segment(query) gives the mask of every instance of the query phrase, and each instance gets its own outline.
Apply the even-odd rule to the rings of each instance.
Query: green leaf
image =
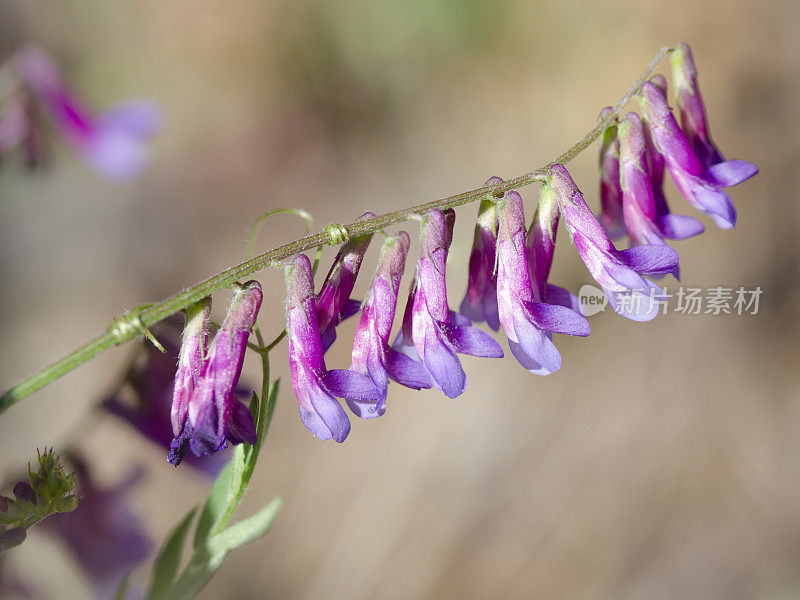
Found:
[[[232,466],[230,461],[220,473],[212,486],[199,518],[195,532],[193,543],[194,550],[201,547],[207,539],[210,532],[227,508],[227,501],[231,480],[231,476]]]
[[[254,515],[227,528],[221,532],[208,539],[207,546],[212,565],[219,561],[219,565],[226,555],[233,550],[265,535],[271,527],[283,502],[282,497],[276,497]]]
[[[165,542],[153,566],[151,581],[147,595],[147,600],[155,600],[162,597],[164,593],[174,581],[180,565],[185,540],[189,531],[192,521],[197,511],[195,506],[174,529]]]
[[[126,600],[128,593],[129,586],[131,573],[129,573],[124,576],[119,585],[112,599],[113,600]]]
[[[168,600],[189,600],[195,597],[208,582],[221,565],[226,555],[233,550],[264,535],[270,528],[282,503],[282,499],[277,497],[260,511],[251,517],[228,528],[210,537],[205,544],[198,548],[187,566],[168,591]]]

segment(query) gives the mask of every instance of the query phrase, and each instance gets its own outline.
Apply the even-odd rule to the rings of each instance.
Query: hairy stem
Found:
[[[282,245],[225,270],[160,302],[149,305],[139,310],[130,311],[115,320],[106,332],[16,385],[0,397],[0,413],[6,409],[106,350],[146,333],[146,328],[189,306],[207,296],[290,256],[325,245],[338,245],[350,237],[370,233],[407,220],[414,215],[423,214],[435,208],[442,209],[453,208],[485,197],[490,194],[498,194],[543,180],[550,166],[572,160],[596,140],[621,113],[630,100],[639,92],[640,88],[671,49],[664,46],[612,110],[597,122],[591,131],[551,162],[527,173],[506,181],[474,189],[451,196],[345,225],[328,226],[322,231]]]

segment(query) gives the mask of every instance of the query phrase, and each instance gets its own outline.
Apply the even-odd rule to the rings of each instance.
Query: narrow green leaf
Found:
[[[195,549],[195,553],[187,566],[168,591],[168,600],[189,600],[196,597],[199,592],[208,582],[221,565],[225,557],[230,551],[262,536],[269,530],[282,503],[282,499],[277,497],[255,515],[222,531],[210,537],[204,546]]]
[[[180,565],[185,540],[189,531],[192,521],[197,511],[195,506],[173,530],[165,542],[153,566],[150,584],[146,598],[150,600],[155,600],[162,597],[164,593],[174,581]]]
[[[220,473],[212,486],[199,518],[195,532],[193,543],[194,550],[201,547],[205,542],[210,532],[226,509],[228,493],[230,487],[232,467],[230,461]]]
[[[282,497],[276,497],[254,515],[227,528],[221,532],[210,537],[207,542],[207,546],[212,566],[221,562],[228,553],[237,548],[259,538],[268,532],[274,521],[283,502]]]

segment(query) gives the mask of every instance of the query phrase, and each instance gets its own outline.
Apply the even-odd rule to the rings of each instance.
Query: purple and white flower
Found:
[[[294,392],[298,402],[302,422],[314,435],[323,440],[332,439],[341,444],[350,432],[350,423],[346,413],[336,398],[340,397],[350,402],[357,414],[370,412],[380,401],[381,393],[369,377],[354,371],[326,368],[315,300],[312,267],[307,255],[299,254],[285,267],[285,277],[287,289],[287,324],[289,363]]]
[[[350,298],[362,261],[372,239],[372,233],[355,237],[344,244],[337,254],[329,272],[316,298],[316,308],[324,351],[327,351],[336,339],[336,327],[343,321],[357,313],[361,303]],[[375,216],[373,212],[365,212],[358,220],[368,219]]]
[[[602,139],[599,158],[600,170],[600,191],[601,213],[599,219],[611,239],[615,240],[624,237],[626,232],[623,220],[622,197],[619,174],[620,170],[620,150],[616,122],[605,130]],[[605,107],[600,114],[600,119],[604,118],[613,111],[613,107]]]
[[[396,349],[413,357],[418,356],[428,369],[435,386],[452,398],[459,396],[466,387],[467,379],[457,353],[469,354],[475,356],[499,358],[503,356],[502,348],[490,335],[470,325],[468,319],[450,311],[447,300],[446,279],[446,262],[448,250],[452,240],[452,230],[455,216],[452,210],[445,213],[435,208],[424,216],[421,227],[421,248],[415,280],[410,293],[403,328],[395,342]]]
[[[188,410],[180,432],[174,439],[168,460],[177,467],[189,448],[196,455],[212,454],[226,447],[228,441],[233,444],[246,443],[254,444],[257,440],[251,413],[245,404],[236,399],[235,390],[240,377],[249,336],[258,314],[263,297],[260,283],[252,280],[237,289],[226,316],[212,343],[199,377],[192,382],[192,390],[188,400]],[[203,312],[200,308],[193,326],[193,334],[183,340],[188,347],[185,357],[187,362],[179,372],[190,373],[197,366],[192,363],[195,352],[202,346],[201,337]],[[175,409],[176,417],[182,413],[182,406]]]
[[[349,400],[348,404],[355,414],[363,418],[372,418],[384,415],[389,378],[411,389],[431,388],[432,382],[425,365],[397,351],[388,344],[394,317],[400,284],[410,243],[409,235],[403,230],[398,235],[387,238],[382,247],[379,261],[370,290],[364,302],[361,318],[356,329],[353,346],[351,370],[369,377],[381,394],[378,403],[370,402],[365,405],[358,401]]]
[[[460,313],[470,319],[473,323],[485,321],[496,332],[500,326],[497,302],[497,280],[495,270],[495,258],[497,235],[497,217],[494,199],[486,198],[481,201],[477,221],[475,227],[473,245],[469,261],[469,271],[467,291],[460,307]],[[502,179],[495,176],[486,181],[486,185],[501,183]]]
[[[561,356],[552,341],[552,332],[569,335],[588,336],[590,332],[589,324],[584,317],[567,307],[542,302],[539,286],[532,284],[528,262],[524,211],[522,197],[515,191],[509,191],[496,203],[499,222],[497,247],[498,267],[497,279],[499,318],[508,339],[511,352],[522,366],[532,373],[546,375],[557,371],[561,365]]]
[[[710,167],[725,160],[722,154],[713,142],[710,135],[707,116],[704,104],[697,81],[697,72],[690,47],[685,42],[676,46],[670,53],[670,59],[673,82],[675,86],[675,100],[681,117],[681,127],[688,141],[698,158],[706,168]]]
[[[678,255],[671,247],[660,245],[635,246],[626,250],[617,250],[600,223],[588,207],[580,191],[563,165],[556,164],[550,167],[542,192],[543,197],[553,196],[580,255],[593,277],[603,289],[612,307],[620,315],[636,321],[647,321],[656,317],[660,304],[658,299],[664,292],[643,276],[661,277],[676,271],[678,263]]]
[[[736,213],[733,203],[728,194],[721,189],[736,185],[750,178],[758,172],[757,167],[751,163],[739,160],[730,160],[706,166],[695,153],[686,136],[679,126],[661,89],[652,82],[645,82],[641,89],[639,100],[656,148],[664,158],[671,176],[684,198],[697,209],[710,216],[720,228],[731,228],[735,225]]]
[[[99,174],[113,180],[127,180],[139,174],[149,159],[147,143],[161,127],[162,116],[157,106],[150,101],[134,101],[119,105],[100,115],[92,114],[74,94],[63,80],[59,68],[41,48],[30,46],[19,51],[15,57],[15,66],[20,78],[51,119],[55,127],[73,149]]]

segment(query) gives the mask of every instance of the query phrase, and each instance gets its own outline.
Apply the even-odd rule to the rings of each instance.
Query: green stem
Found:
[[[370,233],[407,220],[415,215],[424,214],[433,209],[444,209],[457,207],[485,197],[525,186],[538,181],[543,181],[550,166],[572,160],[598,138],[619,115],[671,49],[663,47],[610,113],[601,118],[589,133],[551,162],[530,172],[500,183],[489,185],[437,200],[351,223],[345,226],[327,227],[322,231],[280,246],[223,271],[162,301],[148,306],[139,311],[130,311],[115,320],[106,332],[16,385],[0,397],[0,413],[21,400],[113,346],[119,345],[145,333],[147,328],[209,295],[282,260],[304,251],[325,245],[341,243],[342,231],[349,237]]]

